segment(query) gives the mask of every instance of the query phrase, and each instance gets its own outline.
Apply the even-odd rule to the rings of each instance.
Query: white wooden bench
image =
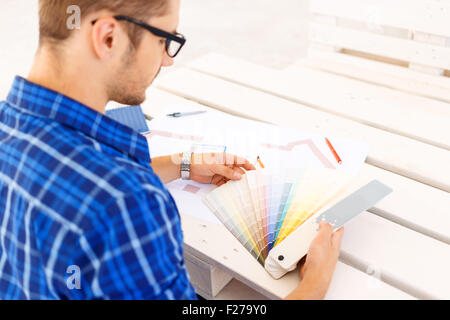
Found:
[[[150,115],[156,115],[165,106],[176,104],[202,104],[233,114],[248,118],[329,135],[356,137],[366,141],[372,146],[361,175],[381,180],[395,189],[392,194],[347,225],[340,258],[327,299],[407,299],[411,298],[434,299],[450,299],[450,155],[450,2],[435,0],[398,0],[394,2],[385,0],[311,0],[312,21],[310,31],[311,46],[309,56],[287,70],[276,70],[215,54],[207,55],[165,76],[156,83],[158,89],[151,89],[144,110]],[[247,260],[239,244],[224,227],[195,219],[182,212],[186,257],[192,280],[200,294],[207,298],[283,298],[298,284],[298,273],[294,271],[279,280],[273,280],[259,265]]]

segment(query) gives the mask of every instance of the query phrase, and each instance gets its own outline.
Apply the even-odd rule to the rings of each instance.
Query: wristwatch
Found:
[[[191,164],[192,152],[185,152],[182,154],[181,171],[181,179],[184,180],[190,180],[190,172]]]

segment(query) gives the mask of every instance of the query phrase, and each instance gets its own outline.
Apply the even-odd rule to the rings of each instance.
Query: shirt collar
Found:
[[[7,98],[7,102],[15,106],[23,111],[37,116],[49,118],[67,126],[82,132],[100,142],[111,146],[143,163],[148,164],[151,162],[148,145],[146,138],[138,132],[72,99],[52,90],[30,82],[19,76],[16,76],[11,89]]]

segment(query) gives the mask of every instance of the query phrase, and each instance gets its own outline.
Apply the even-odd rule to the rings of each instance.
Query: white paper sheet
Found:
[[[208,145],[204,152],[210,152],[216,145],[218,150],[226,146],[226,152],[241,156],[256,164],[256,157],[260,156],[261,160],[266,168],[295,168],[307,166],[335,168],[355,176],[359,171],[368,153],[368,146],[365,142],[328,136],[336,151],[343,161],[339,165],[325,142],[325,137],[294,129],[283,128],[268,124],[236,117],[213,109],[202,106],[195,107],[182,105],[174,105],[165,109],[160,115],[148,123],[152,134],[148,138],[151,157],[173,154],[191,150],[198,150],[198,145]],[[208,208],[201,201],[202,195],[212,190],[215,186],[199,184],[191,181],[176,181],[167,185],[182,212],[209,221],[221,224]],[[176,112],[188,112],[206,109],[206,113],[190,116],[174,118],[165,115]]]

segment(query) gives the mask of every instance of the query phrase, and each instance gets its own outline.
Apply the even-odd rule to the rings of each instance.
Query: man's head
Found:
[[[145,99],[145,92],[159,72],[162,66],[169,66],[173,64],[173,59],[166,53],[165,38],[157,36],[145,29],[128,21],[119,21],[113,17],[117,15],[130,17],[162,30],[172,33],[176,32],[179,18],[179,0],[39,0],[39,51],[44,50],[53,56],[55,65],[61,71],[65,68],[76,63],[79,73],[96,79],[100,84],[108,101],[112,100],[123,104],[136,105],[142,103]],[[69,28],[68,21],[74,13],[69,10],[75,6],[79,9],[81,25],[79,29]]]

